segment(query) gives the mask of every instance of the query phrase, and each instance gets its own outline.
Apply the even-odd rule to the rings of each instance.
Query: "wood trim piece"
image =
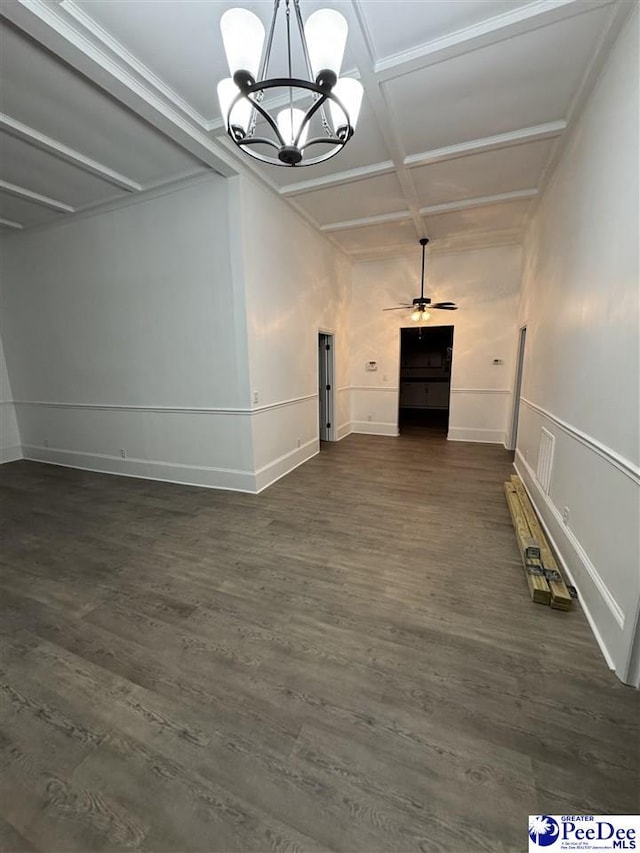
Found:
[[[568,423],[552,413],[524,397],[520,397],[521,402],[534,411],[546,418],[557,426],[563,431],[597,454],[634,482],[640,486],[640,468],[617,452],[578,428]]]
[[[54,156],[129,192],[142,190],[142,185],[102,164],[59,142],[5,114],[0,113],[0,129]]]
[[[1,180],[0,181],[0,190],[33,203],[64,213],[71,213],[75,212],[75,208],[60,201],[37,193],[26,188]]]

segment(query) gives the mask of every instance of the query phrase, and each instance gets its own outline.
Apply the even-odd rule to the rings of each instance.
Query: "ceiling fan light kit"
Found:
[[[420,323],[428,321],[431,317],[431,312],[433,309],[444,310],[457,310],[458,306],[451,302],[443,302],[433,303],[430,298],[424,296],[425,253],[426,247],[429,242],[429,238],[421,238],[419,242],[422,248],[421,292],[420,297],[413,299],[411,304],[406,304],[384,309],[386,311],[412,309],[411,319],[416,322]]]
[[[240,149],[255,159],[274,165],[295,167],[320,163],[338,154],[354,135],[364,90],[358,80],[339,77],[348,31],[347,21],[334,9],[318,9],[303,23],[298,0],[284,0],[288,76],[268,77],[274,37],[281,1],[275,0],[271,22],[265,45],[265,28],[257,15],[243,8],[230,9],[223,14],[220,23],[224,47],[231,76],[220,81],[217,92],[228,135]],[[294,77],[292,69],[292,31],[297,28],[305,70],[303,77]],[[271,103],[265,103],[265,93],[269,93]]]

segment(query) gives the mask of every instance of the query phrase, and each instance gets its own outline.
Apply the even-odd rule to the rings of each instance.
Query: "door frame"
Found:
[[[414,330],[418,327],[414,324],[412,325],[400,326],[398,334],[398,369],[397,396],[395,408],[396,426],[396,434],[400,435],[400,402],[402,367],[402,333],[404,329],[410,329]],[[451,323],[438,323],[421,327],[425,332],[429,329],[447,327],[451,329],[451,349],[452,353],[449,379],[448,416],[447,438],[450,428],[452,387],[453,371],[453,361],[455,345],[455,325],[452,321]]]
[[[331,338],[331,348],[329,352],[329,383],[331,386],[329,393],[331,413],[331,426],[328,432],[328,438],[321,440],[337,441],[337,406],[336,383],[336,363],[335,359],[336,339],[336,334],[334,330],[327,327],[318,327],[316,331],[316,350],[317,354],[316,373],[317,379],[320,380],[319,339],[319,335],[325,335]],[[318,392],[316,412],[316,417],[317,437],[319,443],[321,439],[320,432],[320,396]]]
[[[517,344],[514,376],[512,408],[508,436],[504,446],[509,450],[515,450],[516,448],[520,409],[520,404],[524,366],[524,359],[526,347],[527,324],[525,323],[519,326]]]

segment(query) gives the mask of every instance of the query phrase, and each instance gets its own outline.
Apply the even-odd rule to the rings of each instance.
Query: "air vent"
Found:
[[[542,427],[540,437],[536,477],[541,487],[545,493],[549,493],[551,478],[553,460],[555,437],[546,429]]]

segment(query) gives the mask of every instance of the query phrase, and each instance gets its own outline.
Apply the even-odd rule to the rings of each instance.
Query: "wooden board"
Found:
[[[504,483],[505,493],[525,571],[525,575],[532,599],[536,603],[549,604],[551,600],[551,593],[546,578],[541,574],[532,574],[528,567],[535,566],[541,566],[539,557],[532,556],[529,549],[537,547],[537,543],[532,542],[531,532],[523,511],[517,491],[511,482]]]
[[[548,580],[551,597],[550,606],[555,609],[568,610],[572,607],[572,599],[560,571],[540,523],[522,482],[517,475],[511,475],[511,481],[520,501],[531,534],[538,544],[540,549],[540,559],[545,570],[556,572],[559,576],[557,580]]]

